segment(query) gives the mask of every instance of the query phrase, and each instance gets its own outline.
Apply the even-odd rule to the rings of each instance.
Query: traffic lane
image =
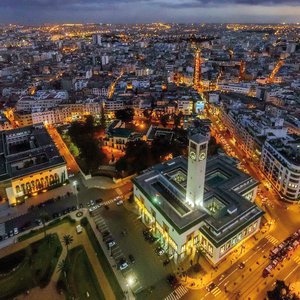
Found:
[[[254,299],[258,299],[258,294],[262,293],[266,293],[267,290],[271,288],[272,281],[273,283],[276,278],[280,278],[281,275],[284,280],[284,276],[290,272],[291,266],[295,266],[295,262],[286,260],[279,264],[273,272],[266,278],[262,278],[262,272],[265,267],[270,264],[271,260],[268,257],[269,250],[273,249],[274,245],[269,245],[271,246],[266,249],[268,254],[264,256],[267,258],[262,258],[257,261],[259,261],[259,265],[253,267],[251,273],[253,274],[248,273],[249,276],[247,276],[247,271],[244,277],[248,279],[245,280],[236,285],[236,291],[240,291],[243,298],[249,295],[253,295]],[[239,277],[234,280],[239,280]]]
[[[218,288],[223,292],[217,295],[217,299],[231,299],[233,293],[237,293],[239,290],[237,282],[240,280],[244,281],[249,279],[255,272],[255,268],[260,267],[255,263],[261,259],[262,261],[263,255],[268,256],[269,250],[271,250],[273,246],[268,240],[264,238],[257,245],[253,250],[248,252],[240,259],[232,265],[229,266],[227,270],[213,279],[209,283],[214,282]],[[182,299],[208,299],[216,297],[205,289],[195,291],[191,291]],[[245,262],[245,268],[241,269],[238,267],[241,262]],[[257,277],[262,276],[262,270],[257,272]],[[229,287],[229,283],[232,283],[232,287]],[[229,261],[226,261],[225,264],[229,264]]]
[[[17,217],[13,217],[12,219],[5,222],[5,229],[6,233],[8,233],[15,228],[18,228],[20,230],[25,227],[27,229],[31,229],[37,225],[33,222],[37,219],[40,219],[41,212],[46,212],[51,220],[54,213],[61,213],[65,210],[73,206],[77,206],[77,199],[75,194],[68,196],[61,196],[60,199],[48,204],[45,203],[38,206],[34,206],[32,210],[31,208],[27,213]],[[78,193],[78,204],[87,207],[91,200],[95,201],[98,199],[102,199],[104,202],[110,199],[112,199],[118,195],[115,190],[100,190],[96,188],[88,189],[82,188]]]

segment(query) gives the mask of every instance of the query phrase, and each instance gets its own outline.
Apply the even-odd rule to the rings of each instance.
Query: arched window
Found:
[[[20,186],[18,184],[16,187],[16,193],[20,193],[21,189],[20,191]]]

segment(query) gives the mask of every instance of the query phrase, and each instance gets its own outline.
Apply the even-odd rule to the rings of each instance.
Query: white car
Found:
[[[89,207],[89,212],[92,212],[101,207],[99,206],[101,205],[96,205],[94,206],[90,208]]]
[[[18,235],[19,233],[18,228],[14,228],[14,235]]]
[[[108,248],[114,247],[113,246],[117,243],[113,240],[108,241],[106,243]]]
[[[77,235],[78,233],[79,235],[82,231],[82,226],[81,225],[77,225],[76,228]]]
[[[120,200],[116,202],[116,205],[119,206],[123,204],[123,200]]]
[[[129,265],[128,264],[126,260],[121,260],[119,264],[119,269],[122,270],[126,269]]]

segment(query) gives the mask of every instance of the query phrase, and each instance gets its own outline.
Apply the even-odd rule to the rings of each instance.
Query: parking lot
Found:
[[[103,207],[93,212],[95,222],[102,233],[102,237],[107,244],[107,250],[114,259],[116,264],[115,267],[119,269],[122,264],[124,269],[120,271],[126,279],[130,287],[137,297],[137,299],[163,299],[172,292],[172,289],[167,281],[168,274],[172,273],[172,262],[165,266],[162,264],[166,259],[165,253],[160,256],[155,253],[155,250],[158,246],[158,241],[151,243],[145,240],[143,233],[145,227],[136,214],[129,210],[127,208],[135,205],[126,203],[126,208],[122,205],[118,206],[114,202],[108,209]],[[115,243],[108,245],[112,239]],[[124,260],[127,262],[123,265]]]

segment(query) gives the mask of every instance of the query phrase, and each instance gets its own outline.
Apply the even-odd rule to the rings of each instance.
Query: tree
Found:
[[[167,125],[167,123],[169,119],[169,115],[165,114],[161,116],[160,121],[161,125],[164,127],[168,126]]]
[[[174,120],[174,127],[176,128],[180,126],[181,122],[181,120],[183,116],[182,112],[178,112],[180,113],[178,115],[174,114],[173,118]]]
[[[67,251],[67,254],[69,254],[69,247],[73,242],[73,236],[72,236],[68,234],[66,235],[64,235],[63,238],[63,243],[66,247]]]
[[[116,118],[119,119],[124,122],[131,122],[133,120],[134,114],[134,110],[131,108],[126,108],[128,109],[117,110],[115,113]]]
[[[62,259],[58,264],[58,270],[59,272],[63,272],[63,273],[65,276],[66,278],[66,275],[69,270],[69,265],[65,259]]]
[[[280,280],[276,280],[276,284],[273,290],[267,292],[268,299],[273,300],[299,300],[299,296],[298,298],[294,293],[292,293],[289,287],[284,281]]]
[[[101,109],[100,124],[101,128],[104,129],[106,128],[106,120],[105,113],[103,105]]]
[[[43,226],[44,236],[45,237],[47,236],[46,227],[46,222],[49,221],[50,218],[49,217],[48,213],[44,211],[40,213],[40,218],[42,222]]]

